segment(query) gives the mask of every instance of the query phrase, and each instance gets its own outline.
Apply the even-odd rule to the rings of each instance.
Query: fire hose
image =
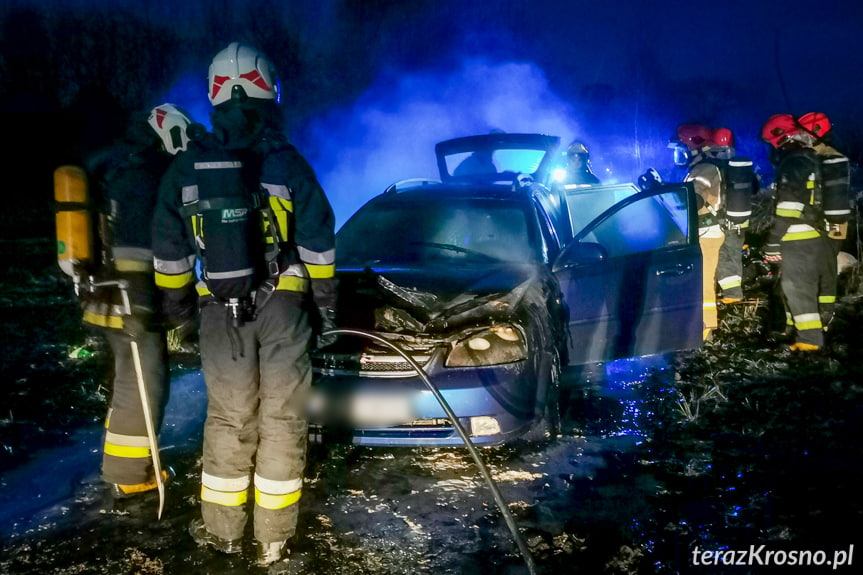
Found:
[[[391,342],[373,333],[356,329],[346,329],[340,328],[323,332],[321,336],[344,334],[368,338],[384,345],[397,353],[408,362],[425,384],[446,413],[450,421],[460,436],[492,493],[495,502],[501,513],[526,564],[531,575],[537,574],[535,564],[526,541],[518,529],[515,520],[482,458],[452,409],[437,387],[428,377],[424,371],[408,354]]]

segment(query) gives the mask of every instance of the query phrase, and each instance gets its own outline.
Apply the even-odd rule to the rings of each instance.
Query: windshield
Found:
[[[346,223],[337,235],[337,263],[338,267],[369,266],[380,264],[396,265],[479,264],[510,262],[520,263],[535,262],[540,258],[529,230],[527,214],[521,205],[513,201],[495,198],[432,198],[425,195],[421,198],[412,199],[400,196],[366,205]]]

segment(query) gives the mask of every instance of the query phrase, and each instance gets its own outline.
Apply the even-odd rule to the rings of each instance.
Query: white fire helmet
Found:
[[[189,139],[187,133],[187,129],[191,123],[190,116],[178,106],[170,103],[164,103],[152,109],[148,119],[149,124],[160,138],[166,151],[173,155],[186,149]]]
[[[234,41],[214,57],[209,69],[209,89],[208,96],[212,105],[216,106],[234,98],[250,98],[279,101],[279,86],[275,71],[270,62],[263,54],[254,49]]]

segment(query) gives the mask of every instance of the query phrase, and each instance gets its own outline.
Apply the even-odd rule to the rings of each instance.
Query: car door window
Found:
[[[646,197],[625,206],[600,222],[582,236],[581,240],[600,244],[605,250],[609,258],[619,257],[669,247],[687,245],[690,241],[689,217],[687,207],[687,197],[676,191],[671,191]]]
[[[565,205],[570,219],[573,235],[577,235],[581,231],[597,217],[609,208],[621,201],[638,193],[638,189],[634,186],[628,184],[624,185],[609,185],[582,187],[563,190],[565,198]]]

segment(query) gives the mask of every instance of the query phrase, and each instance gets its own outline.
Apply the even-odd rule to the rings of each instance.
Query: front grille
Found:
[[[313,366],[317,372],[330,375],[346,374],[361,375],[376,377],[401,377],[415,375],[415,370],[402,356],[393,354],[384,354],[364,353],[358,356],[354,354],[349,355],[343,354],[323,354],[313,357]],[[421,368],[425,368],[431,359],[431,354],[411,354],[410,356]]]
[[[398,372],[413,371],[414,369],[402,356],[398,355],[390,356],[368,355],[364,354],[360,359],[359,363],[361,371],[388,372]],[[410,358],[422,368],[429,362],[430,355],[414,355]]]
[[[394,427],[395,428],[424,427],[425,428],[449,428],[453,426],[450,420],[446,418],[432,418],[430,419],[419,419]]]

